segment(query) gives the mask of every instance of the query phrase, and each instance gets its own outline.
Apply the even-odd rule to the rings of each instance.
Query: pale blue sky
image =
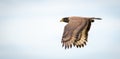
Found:
[[[120,35],[119,37],[120,29],[120,23],[119,25],[120,19],[120,7],[119,0],[83,0],[85,1],[81,0],[0,0],[0,59],[120,59]],[[93,23],[92,24],[91,31],[90,29],[89,36],[87,46],[86,46],[83,48],[74,48],[65,50],[61,45],[61,39],[63,31],[63,29],[66,24],[67,23],[61,23],[59,22],[62,17],[66,17],[67,16],[77,16],[96,17],[100,17],[104,20],[97,20]]]

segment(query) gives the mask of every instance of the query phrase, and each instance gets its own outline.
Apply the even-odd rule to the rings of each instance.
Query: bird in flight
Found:
[[[72,46],[74,46],[78,48],[79,46],[80,48],[85,46],[87,41],[89,40],[87,40],[88,36],[88,33],[90,29],[92,21],[93,23],[95,19],[100,20],[101,20],[101,18],[89,17],[85,17],[73,16],[69,16],[71,17],[67,17],[61,18],[63,19],[59,21],[62,22],[69,23],[65,25],[67,26],[64,27],[64,30],[61,42],[62,42],[62,46],[66,48],[64,49],[68,48],[72,48]]]

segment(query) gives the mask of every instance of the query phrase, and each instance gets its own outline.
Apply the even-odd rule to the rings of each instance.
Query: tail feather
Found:
[[[96,18],[94,17],[90,19],[102,20],[102,18]]]

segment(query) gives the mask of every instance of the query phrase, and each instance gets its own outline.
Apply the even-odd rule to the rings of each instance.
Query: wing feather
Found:
[[[82,32],[86,25],[87,25],[87,21],[86,20],[81,19],[73,21],[70,22],[65,26],[65,28],[64,28],[64,33],[63,33],[62,41],[61,42],[64,44],[62,46],[64,47],[65,46],[65,49],[73,46],[72,45],[76,45],[78,48],[79,46],[81,46],[81,45],[78,46],[78,45],[77,46],[75,42],[78,41],[79,34],[82,34]],[[83,43],[84,43],[84,42]],[[83,46],[83,45],[82,46]]]
[[[84,47],[84,45],[86,45],[87,40],[88,36],[88,32],[90,29],[91,25],[91,21],[89,20],[87,20],[87,24],[82,32],[83,33],[79,33],[79,38],[77,39],[79,39],[76,43],[75,41],[76,48],[77,46],[82,47],[80,46]]]

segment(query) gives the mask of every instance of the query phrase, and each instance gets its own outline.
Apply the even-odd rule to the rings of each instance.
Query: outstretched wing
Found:
[[[72,45],[74,45],[74,44],[78,39],[79,41],[80,36],[79,38],[80,35],[78,34],[82,34],[82,32],[86,26],[87,24],[87,20],[84,20],[80,18],[81,19],[74,19],[72,20],[65,26],[63,35],[62,40],[62,42],[63,46],[62,44],[63,48],[65,45],[65,49],[70,47],[71,49]]]
[[[81,33],[79,33],[79,37],[77,41],[74,42],[74,46],[79,47],[84,47],[84,45],[86,45],[87,40],[88,36],[88,32],[90,29],[91,25],[91,21],[89,20],[87,20],[87,23],[85,27]]]

